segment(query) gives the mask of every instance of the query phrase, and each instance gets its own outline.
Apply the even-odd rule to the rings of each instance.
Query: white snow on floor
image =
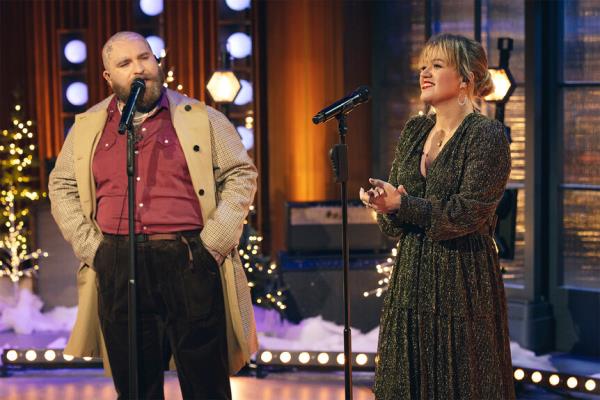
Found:
[[[15,304],[4,304],[0,311],[0,331],[12,330],[17,334],[30,334],[34,332],[43,332],[70,331],[74,325],[77,309],[77,307],[56,307],[49,312],[43,313],[41,311],[43,304],[42,300],[27,289],[20,289],[18,293],[18,298]]]
[[[305,319],[296,325],[286,321],[281,321],[277,312],[255,307],[255,312],[260,348],[263,349],[297,351],[301,350],[314,351],[343,351],[343,326],[337,325],[329,321],[323,320],[320,316]],[[511,349],[513,365],[517,365],[525,368],[534,368],[549,371],[557,371],[550,361],[550,355],[536,356],[533,352],[523,348],[517,342],[511,342]],[[379,329],[378,327],[369,332],[363,333],[357,329],[352,329],[352,352],[365,352],[376,353]]]
[[[305,319],[298,324],[294,324],[282,319],[276,311],[255,307],[255,315],[260,346],[263,349],[297,351],[301,350],[314,351],[343,351],[343,326],[325,320],[320,316]],[[17,334],[30,334],[34,332],[47,332],[70,331],[74,325],[77,307],[57,307],[48,312],[42,313],[43,301],[26,289],[21,289],[14,305],[2,304],[0,308],[0,331],[13,331]],[[557,370],[550,361],[550,355],[536,356],[533,352],[523,348],[517,342],[511,342],[511,349],[513,364],[523,367],[552,371]],[[365,332],[352,328],[352,346],[353,352],[376,352],[379,328]],[[66,344],[66,338],[61,337],[47,346],[53,348],[63,348]]]

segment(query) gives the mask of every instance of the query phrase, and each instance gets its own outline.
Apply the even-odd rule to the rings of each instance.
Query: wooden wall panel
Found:
[[[174,67],[175,78],[178,83],[183,85],[183,92],[189,96],[200,100],[210,102],[210,95],[207,99],[206,86],[210,75],[217,65],[216,57],[217,53],[216,26],[216,2],[212,0],[202,1],[186,0],[166,2],[165,11],[165,40],[167,48],[167,56],[165,60],[165,67]]]
[[[361,34],[369,38],[368,17],[359,13],[356,5],[345,14],[345,4],[339,1],[268,2],[266,8],[266,37],[268,118],[269,162],[269,187],[271,248],[273,253],[284,248],[284,205],[286,201],[311,201],[339,199],[339,186],[334,183],[328,154],[332,145],[338,142],[337,121],[331,121],[323,125],[315,126],[311,120],[312,116],[321,109],[349,92],[361,83],[370,84],[370,58],[368,39],[361,40]],[[358,187],[364,184],[370,173],[370,113],[367,105],[365,110],[359,110],[350,115],[348,142],[350,147],[350,167],[349,198],[357,198]],[[360,27],[353,37],[345,38],[344,33],[346,25],[348,30]],[[359,41],[354,44],[350,39]]]

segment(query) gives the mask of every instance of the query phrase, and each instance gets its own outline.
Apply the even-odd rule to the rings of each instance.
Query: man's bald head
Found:
[[[145,43],[151,52],[151,48],[146,39],[141,35],[135,32],[126,31],[122,31],[115,34],[111,37],[108,40],[104,45],[102,51],[102,57],[104,68],[105,70],[109,70],[110,64],[110,59],[113,48],[113,46],[116,42],[123,41],[141,40]]]

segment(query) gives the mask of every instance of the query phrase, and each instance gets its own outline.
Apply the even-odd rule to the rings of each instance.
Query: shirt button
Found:
[[[200,147],[198,145],[194,145],[193,149],[195,152],[199,152],[200,151]]]
[[[166,144],[170,143],[168,142],[170,141],[166,139],[164,142]]]
[[[143,203],[139,203],[139,206],[140,208],[144,206],[144,204]]]
[[[144,126],[144,128],[142,128],[142,132],[145,132],[147,130]]]
[[[109,143],[105,143],[105,147],[108,147],[109,145]]]
[[[199,195],[202,196],[203,196],[205,192],[204,189],[200,189],[199,191]]]
[[[141,177],[138,176],[137,178],[136,176],[136,180],[139,181],[141,180]]]
[[[147,227],[145,226],[143,226],[143,230],[147,230]]]
[[[138,149],[137,151],[136,149],[134,153],[137,155],[139,153]]]

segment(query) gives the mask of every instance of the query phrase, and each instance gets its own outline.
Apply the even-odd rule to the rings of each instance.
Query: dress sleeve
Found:
[[[438,241],[447,240],[463,236],[476,231],[481,228],[494,213],[497,205],[503,194],[510,173],[511,165],[510,147],[502,125],[496,121],[488,121],[477,129],[468,145],[468,154],[466,158],[462,175],[462,181],[458,192],[447,199],[425,198],[403,195],[401,199],[401,204],[396,214],[396,218],[406,223],[411,223],[423,228],[430,239]]]
[[[398,186],[398,182],[397,178],[398,172],[398,166],[402,152],[402,146],[405,141],[406,137],[410,135],[417,128],[419,116],[408,120],[402,131],[396,147],[395,154],[388,180],[389,183],[396,187]],[[398,237],[402,234],[403,230],[408,224],[404,223],[394,214],[377,214],[377,221],[381,231],[386,235],[392,237]]]

